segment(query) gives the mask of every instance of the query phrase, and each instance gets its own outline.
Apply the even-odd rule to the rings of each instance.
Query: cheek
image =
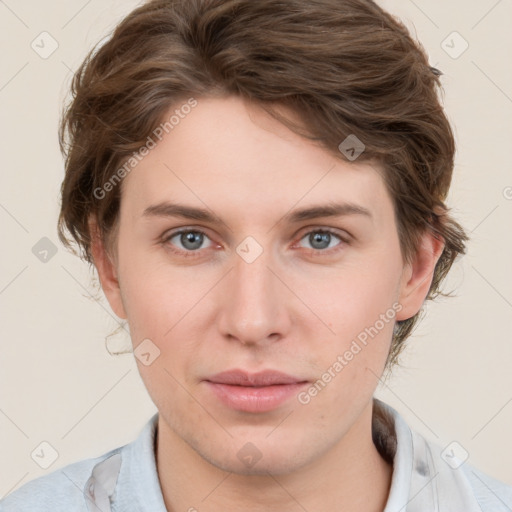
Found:
[[[161,255],[161,249],[142,249],[138,243],[125,240],[120,247],[119,254],[120,286],[124,304],[134,341],[141,337],[152,337],[163,340],[176,323],[186,316],[192,305],[197,301],[200,296],[201,287],[196,280],[192,279],[190,274],[178,268],[172,268]]]
[[[204,317],[204,302],[200,300],[211,285],[206,286],[202,279],[194,279],[190,271],[172,267],[160,258],[152,258],[151,253],[132,251],[120,262],[121,290],[130,329],[130,334],[140,374],[153,397],[157,397],[164,390],[171,393],[173,397],[181,396],[180,387],[172,377],[176,377],[183,385],[189,376],[183,373],[186,368],[193,371],[200,343],[205,336],[201,330],[206,323],[199,320]],[[159,354],[149,366],[136,355],[148,352]]]
[[[387,265],[382,261],[340,269],[339,273],[335,271],[330,278],[311,287],[308,295],[312,305],[311,309],[318,312],[322,321],[330,327],[332,336],[347,342],[357,337],[359,333],[376,325],[379,331],[392,330],[392,325],[396,314],[398,293],[399,269],[394,265]],[[384,324],[381,322],[384,316]]]
[[[332,279],[315,288],[313,293],[314,311],[322,311],[322,320],[331,330],[324,329],[326,334],[316,340],[314,360],[320,382],[317,386],[318,391],[311,391],[320,395],[315,400],[318,406],[329,404],[336,408],[341,407],[359,394],[371,396],[382,373],[390,347],[397,310],[401,308],[397,302],[400,268],[393,254],[388,252],[387,258],[379,258],[376,251],[375,258],[371,258],[363,264],[344,268],[332,275]]]

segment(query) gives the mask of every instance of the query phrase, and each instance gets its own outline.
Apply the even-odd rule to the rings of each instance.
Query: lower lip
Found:
[[[258,387],[254,387],[231,385],[216,383],[205,381],[208,386],[213,392],[224,404],[233,409],[246,412],[257,413],[270,411],[278,407],[298,394],[301,389],[309,383],[306,382]]]

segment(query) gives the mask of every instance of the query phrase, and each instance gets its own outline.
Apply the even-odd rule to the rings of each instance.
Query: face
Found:
[[[370,403],[389,350],[395,320],[411,317],[420,307],[425,285],[413,294],[414,267],[403,264],[392,203],[377,165],[345,161],[288,130],[257,107],[232,96],[224,99],[199,98],[196,105],[140,162],[123,180],[115,265],[110,268],[101,262],[101,247],[95,252],[103,288],[116,314],[128,319],[135,353],[146,354],[136,359],[141,376],[160,414],[159,430],[170,439],[185,441],[201,458],[220,468],[237,473],[287,473],[311,463],[334,448],[347,435],[357,436],[357,425]],[[261,460],[251,467],[250,458]]]

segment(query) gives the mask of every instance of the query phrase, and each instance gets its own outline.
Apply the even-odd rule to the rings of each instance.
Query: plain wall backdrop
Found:
[[[133,440],[156,409],[141,382],[132,354],[112,356],[105,349],[105,337],[119,325],[104,298],[92,285],[89,267],[64,249],[58,240],[56,230],[63,165],[57,142],[58,120],[73,72],[92,45],[106,35],[138,2],[130,0],[50,0],[0,0],[1,65],[0,69],[1,157],[0,221],[2,226],[0,281],[1,332],[0,373],[0,497],[34,478],[81,459],[93,457]],[[510,370],[512,355],[512,185],[511,156],[512,128],[511,1],[382,0],[378,3],[401,19],[426,48],[432,65],[443,71],[444,105],[454,128],[458,148],[455,171],[448,206],[471,235],[467,255],[456,262],[443,289],[454,291],[455,296],[427,304],[426,315],[408,342],[408,348],[392,379],[379,385],[377,396],[396,408],[416,431],[443,447],[456,440],[469,454],[468,462],[512,486],[512,374]],[[59,455],[48,469],[41,468],[31,456],[46,441]],[[130,346],[128,336],[111,337],[110,347]]]

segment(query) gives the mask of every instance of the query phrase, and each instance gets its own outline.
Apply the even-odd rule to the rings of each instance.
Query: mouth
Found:
[[[307,380],[273,370],[266,370],[256,373],[251,373],[236,369],[223,372],[210,377],[204,381],[216,399],[229,408],[243,412],[258,413],[267,412],[275,409],[292,399],[304,387],[309,384]]]

